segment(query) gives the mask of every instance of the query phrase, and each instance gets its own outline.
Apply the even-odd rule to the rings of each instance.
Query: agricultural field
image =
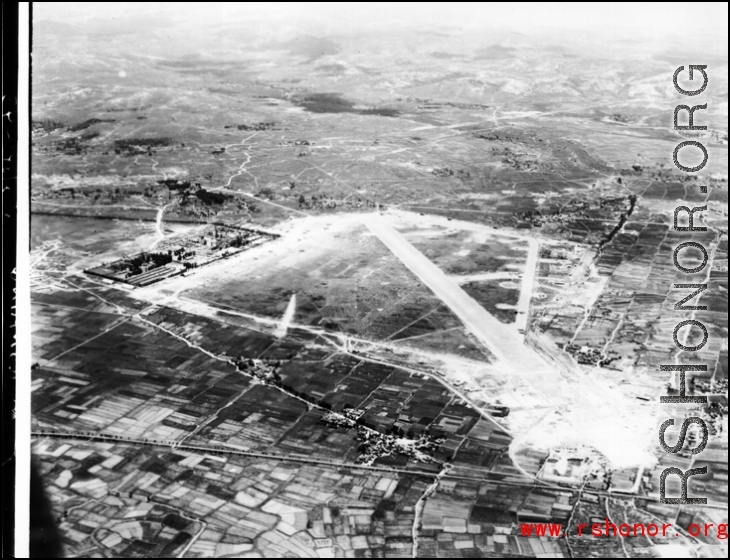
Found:
[[[218,557],[245,557],[255,553],[268,556],[324,557],[412,551],[411,529],[416,501],[428,483],[421,478],[374,470],[350,469],[332,470],[324,466],[278,459],[257,459],[239,455],[227,456],[214,453],[199,453],[149,446],[141,448],[122,443],[72,444],[62,439],[39,439],[36,450],[40,466],[55,494],[64,497],[53,506],[69,554],[88,557],[96,554],[123,557],[153,556]]]

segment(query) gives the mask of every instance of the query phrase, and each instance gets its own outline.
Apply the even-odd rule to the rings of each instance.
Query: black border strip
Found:
[[[16,384],[15,337],[15,300],[17,252],[17,236],[18,218],[17,214],[18,128],[19,2],[2,2],[2,153],[3,163],[2,186],[2,306],[3,320],[2,389],[2,553],[3,557],[15,557],[15,491],[16,471],[15,448],[15,406]]]

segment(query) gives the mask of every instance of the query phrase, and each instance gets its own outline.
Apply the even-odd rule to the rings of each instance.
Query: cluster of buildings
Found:
[[[213,224],[200,233],[160,243],[156,252],[144,252],[87,270],[87,274],[100,277],[107,280],[126,283],[136,287],[142,287],[170,277],[175,276],[202,265],[208,264],[260,244],[277,236],[268,233],[232,226]]]

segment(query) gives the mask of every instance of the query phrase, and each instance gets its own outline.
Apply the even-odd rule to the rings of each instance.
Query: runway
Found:
[[[474,336],[487,347],[490,351],[504,366],[524,372],[550,369],[541,357],[533,350],[524,344],[523,337],[514,327],[503,324],[487,311],[461,288],[456,279],[448,276],[409,242],[379,214],[367,214],[363,221],[373,234],[440,299],[444,302]]]

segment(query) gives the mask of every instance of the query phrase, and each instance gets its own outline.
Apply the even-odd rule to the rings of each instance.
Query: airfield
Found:
[[[288,286],[298,286],[287,274],[300,276],[302,292],[297,294],[297,302],[305,301],[310,289],[304,271],[363,256],[355,249],[375,239],[380,243],[370,255],[388,259],[392,253],[398,262],[385,285],[400,276],[404,290],[424,292],[447,308],[458,321],[456,328],[462,335],[454,344],[464,341],[483,346],[490,357],[488,365],[447,346],[435,352],[429,344],[408,346],[409,339],[393,339],[372,328],[340,332],[313,322],[311,312],[297,310],[286,324],[320,334],[336,335],[343,345],[371,352],[395,351],[422,365],[408,365],[409,370],[423,369],[465,388],[459,392],[472,402],[498,403],[511,407],[510,416],[498,421],[516,437],[510,452],[519,465],[521,448],[547,452],[554,447],[584,447],[587,443],[616,468],[640,468],[651,465],[652,459],[645,451],[651,437],[651,429],[637,430],[637,425],[650,425],[655,410],[640,401],[630,399],[600,370],[587,374],[563,352],[554,357],[541,354],[526,341],[525,327],[528,323],[541,240],[474,224],[397,211],[320,217],[294,217],[273,230],[282,238],[233,258],[195,271],[190,275],[130,291],[131,298],[210,317],[222,314],[244,317],[272,331],[279,330],[291,296],[283,292],[281,300],[262,306],[256,296],[256,283],[271,289],[278,281]],[[514,322],[504,323],[494,317],[460,287],[460,275],[447,275],[408,242],[398,230],[410,231],[417,227],[449,233],[461,231],[482,233],[485,246],[493,240],[528,243],[519,272],[509,275],[510,284],[519,284],[520,301]],[[377,324],[380,315],[387,314],[392,301],[369,302],[369,307],[346,324]],[[368,265],[349,288],[361,291],[380,288],[367,286],[374,270]],[[238,286],[246,293],[244,298],[230,297]],[[453,320],[438,327],[453,332]],[[353,253],[349,253],[343,239],[353,242]],[[591,440],[597,431],[605,435],[598,441]],[[427,315],[432,309],[425,306],[420,313]],[[427,337],[445,336],[438,330]],[[465,366],[476,375],[463,374]],[[624,452],[633,445],[635,451],[629,455]],[[496,274],[485,270],[483,276]],[[348,263],[351,269],[359,263]]]
[[[672,552],[725,558],[727,545],[687,533],[688,523],[723,523],[727,516],[727,103],[713,102],[703,115],[712,172],[691,181],[672,170],[670,155],[680,136],[666,126],[676,94],[667,71],[687,61],[648,42],[540,37],[495,30],[488,36],[466,30],[344,33],[340,28],[300,35],[248,21],[221,24],[205,34],[188,21],[36,22],[31,153],[32,438],[69,557],[575,557],[658,556]],[[672,265],[671,211],[678,205],[709,207],[695,239],[709,249],[708,267],[702,274],[683,278]],[[713,334],[697,353],[677,352],[671,333],[681,317],[672,282],[708,283],[700,299],[707,309],[692,314]],[[678,524],[677,539],[579,539],[575,525],[593,518],[629,523],[653,520]],[[702,454],[668,454],[658,445],[658,425],[690,413],[706,420],[711,438]],[[658,481],[663,468],[707,465],[711,474],[690,479],[690,495],[708,495],[708,506],[662,505]],[[691,388],[711,402],[691,409],[657,404],[675,380],[658,366],[667,363],[706,362]],[[524,520],[564,524],[566,539],[526,537],[518,529]],[[726,92],[727,64],[715,64],[710,95]]]

